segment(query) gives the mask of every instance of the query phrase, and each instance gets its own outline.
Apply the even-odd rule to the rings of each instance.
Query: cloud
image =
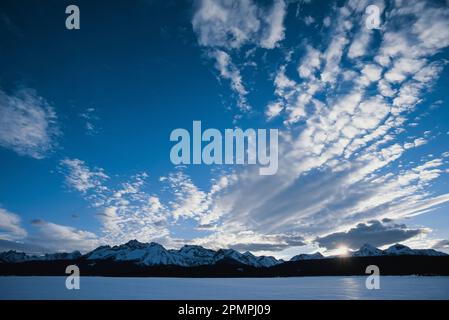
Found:
[[[419,235],[423,233],[427,233],[428,229],[409,229],[403,224],[386,224],[376,220],[365,223],[360,223],[346,232],[339,232],[330,234],[322,237],[318,237],[316,240],[320,247],[324,247],[329,250],[336,249],[342,245],[354,249],[358,249],[364,244],[370,244],[377,247],[401,242]]]
[[[149,193],[144,190],[148,174],[144,172],[133,176],[128,181],[120,183],[118,187],[108,186],[110,187],[95,190],[91,190],[92,194],[87,197],[92,204],[99,210],[97,216],[102,225],[102,239],[108,243],[119,244],[134,239],[144,242],[156,241],[163,242],[165,238],[169,236],[168,225],[168,217],[166,205],[163,204],[157,195]]]
[[[21,226],[21,220],[19,216],[4,209],[0,207],[0,238],[4,240],[13,240],[25,238],[27,234],[26,230]]]
[[[174,197],[174,201],[169,204],[169,208],[170,214],[174,219],[176,221],[181,218],[193,218],[199,221],[199,224],[203,226],[210,225],[217,220],[221,212],[215,206],[215,202],[222,190],[228,187],[235,182],[235,176],[231,174],[229,175],[224,175],[213,181],[210,190],[207,192],[202,190],[196,186],[188,175],[181,171],[170,174],[167,181]]]
[[[91,135],[95,135],[98,131],[98,130],[95,123],[99,120],[98,116],[96,116],[95,112],[96,112],[95,108],[87,108],[86,110],[79,115],[85,122],[85,126],[86,134]]]
[[[315,19],[311,16],[306,16],[304,19],[304,23],[308,26],[315,22]]]
[[[216,67],[219,71],[221,77],[227,80],[230,80],[232,90],[237,93],[238,97],[238,105],[241,111],[248,111],[251,109],[247,102],[246,97],[248,93],[243,84],[242,77],[240,72],[232,62],[230,57],[225,51],[217,50],[210,54],[215,58],[216,62]]]
[[[38,229],[38,233],[34,235],[30,235],[27,240],[28,243],[32,243],[37,246],[47,248],[50,252],[59,251],[63,251],[70,252],[75,250],[79,250],[85,252],[93,249],[100,245],[100,239],[92,232],[77,229],[73,227],[61,225],[41,220],[33,220],[32,225]]]
[[[223,189],[213,200],[216,214],[214,234],[198,241],[235,245],[243,243],[271,243],[257,238],[267,234],[283,234],[291,232],[299,234],[307,241],[334,233],[345,232],[360,223],[372,220],[397,219],[427,212],[448,202],[448,194],[433,192],[429,186],[447,173],[448,162],[425,153],[417,163],[407,162],[407,166],[398,166],[405,156],[425,151],[417,148],[429,142],[428,136],[418,137],[407,132],[410,115],[424,99],[426,92],[432,88],[445,66],[436,54],[449,45],[449,35],[445,30],[438,33],[432,24],[442,27],[448,25],[449,8],[437,4],[427,5],[412,1],[394,3],[386,8],[381,31],[366,30],[363,24],[367,1],[347,1],[342,7],[333,7],[333,28],[328,28],[319,47],[314,45],[319,39],[302,39],[303,50],[289,54],[274,76],[275,97],[265,110],[267,121],[276,117],[285,120],[280,132],[279,153],[279,169],[276,176],[262,177],[249,167],[235,173],[237,182]],[[238,241],[235,236],[250,233],[246,242]],[[378,41],[370,41],[372,33],[377,33]],[[433,30],[438,34],[426,34],[426,28]]]
[[[303,237],[296,233],[264,234],[251,231],[239,231],[235,229],[236,225],[232,226],[228,225],[228,226],[215,229],[215,232],[206,237],[194,239],[190,241],[195,244],[217,249],[222,248],[232,248],[239,251],[245,251],[258,252],[262,254],[281,251],[291,247],[299,247],[307,244]]]
[[[280,114],[283,109],[283,106],[281,102],[273,102],[268,105],[265,113],[266,115],[268,120],[270,120],[276,117]]]
[[[185,172],[178,169],[160,180],[161,191],[151,192],[146,184],[148,176],[144,174],[127,178],[115,185],[103,169],[89,167],[79,159],[67,159],[62,164],[67,175],[66,181],[83,195],[97,211],[97,216],[102,225],[101,241],[119,243],[135,238],[144,241],[158,240],[170,244],[176,243],[171,232],[181,223],[187,222],[197,232],[191,242],[211,247],[229,247],[272,252],[317,243],[332,249],[339,240],[354,248],[366,242],[378,245],[413,239],[424,234],[427,229],[411,228],[391,222],[424,213],[449,202],[449,194],[435,192],[430,186],[447,174],[449,164],[446,158],[425,154],[422,145],[433,141],[425,134],[421,137],[409,131],[410,118],[437,80],[446,64],[437,55],[446,45],[446,28],[436,35],[427,33],[426,29],[435,30],[433,24],[440,28],[445,26],[449,9],[435,4],[425,6],[413,1],[396,2],[386,7],[381,30],[367,30],[363,24],[367,1],[348,0],[343,6],[332,6],[332,28],[322,29],[325,34],[313,33],[313,39],[300,39],[301,50],[291,48],[273,76],[274,96],[264,111],[267,120],[280,119],[279,168],[277,175],[261,177],[253,167],[244,167],[211,181],[208,186],[199,185]],[[242,107],[246,106],[248,91],[244,84],[242,66],[236,56],[255,48],[276,48],[287,34],[284,24],[286,5],[279,2],[266,6],[250,1],[206,1],[198,1],[192,22],[199,43],[213,60],[221,78],[229,81]],[[413,162],[405,161],[410,154],[420,160]],[[377,41],[370,41],[375,33]]]
[[[46,100],[36,94],[34,90],[26,88],[17,91],[13,94],[9,94],[0,89],[0,146],[10,149],[16,152],[20,155],[25,155],[37,159],[41,159],[47,156],[50,151],[56,146],[56,139],[59,134],[56,113]]]
[[[259,241],[264,240],[263,242],[253,241],[244,243],[240,243],[232,244],[231,247],[239,251],[262,251],[266,252],[281,251],[288,248],[293,247],[298,247],[305,246],[307,243],[302,236],[295,234],[279,234],[275,235],[265,235],[260,237]]]
[[[448,249],[449,247],[449,240],[442,240],[438,241],[438,242],[434,244],[433,248],[436,249]]]
[[[109,178],[102,169],[94,169],[92,170],[87,167],[84,161],[77,159],[65,159],[60,162],[65,172],[66,176],[65,175],[66,182],[69,186],[74,188],[79,191],[84,193],[90,189],[95,188],[104,188],[102,184],[103,181]]]
[[[284,38],[285,34],[284,19],[286,14],[287,4],[282,0],[275,0],[271,9],[268,15],[263,15],[266,26],[265,30],[263,33],[262,38],[260,42],[261,47],[268,49],[272,49],[276,47]]]
[[[84,161],[77,159],[66,159],[61,162],[66,179],[67,184],[79,191],[90,206],[97,210],[96,216],[102,225],[99,239],[103,242],[110,244],[119,244],[135,239],[144,242],[154,241],[158,240],[162,242],[169,233],[167,227],[167,208],[156,195],[143,191],[148,174],[144,172],[135,175],[115,185],[109,182],[109,177],[102,168],[89,168]]]
[[[222,213],[215,203],[215,198],[226,188],[235,182],[235,177],[232,173],[220,176],[211,181],[210,190],[204,191],[194,184],[190,177],[180,169],[159,180],[161,193],[168,193],[167,198],[163,201],[159,194],[148,192],[146,183],[149,175],[144,172],[135,175],[113,185],[107,178],[108,176],[102,168],[91,169],[80,159],[65,159],[62,164],[67,167],[65,172],[67,183],[79,191],[86,200],[97,212],[96,216],[102,225],[99,239],[103,242],[110,244],[119,244],[134,239],[144,242],[156,241],[170,246],[173,242],[170,236],[170,227],[181,221],[192,219],[198,223],[194,228],[208,226],[210,230]]]
[[[223,79],[230,80],[232,90],[238,95],[238,106],[241,112],[247,112],[251,110],[246,98],[248,92],[243,82],[240,67],[234,64],[231,54],[245,45],[250,45],[254,48],[275,49],[285,37],[284,19],[286,14],[287,6],[284,0],[274,0],[269,7],[259,5],[251,0],[197,0],[196,9],[192,21],[192,27],[197,36],[198,43],[207,50],[209,56],[215,60],[215,66]]]
[[[0,250],[6,251],[9,250],[16,250],[34,254],[51,253],[57,251],[71,251],[78,250],[85,251],[92,250],[100,244],[100,239],[92,232],[81,230],[71,227],[57,224],[38,219],[33,220],[31,223],[38,231],[37,233],[28,233],[21,225],[21,220],[19,216],[0,207]]]
[[[249,43],[255,44],[268,49],[274,48],[284,37],[284,29],[283,22],[286,9],[286,3],[282,0],[274,0],[271,8],[267,9],[260,7],[251,0],[199,0],[196,4],[197,8],[193,17],[192,22],[193,29],[197,35],[199,44],[206,47],[217,47],[234,49],[239,48],[243,45]]]

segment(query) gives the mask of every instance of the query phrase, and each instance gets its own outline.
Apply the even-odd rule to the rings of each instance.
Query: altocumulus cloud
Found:
[[[284,61],[273,74],[274,100],[267,102],[265,114],[268,121],[281,120],[279,170],[276,176],[259,177],[256,170],[248,169],[237,173],[236,182],[213,196],[213,207],[208,224],[215,224],[214,234],[194,240],[200,244],[219,243],[224,246],[276,243],[263,237],[269,234],[299,233],[309,242],[339,231],[352,230],[358,223],[387,218],[400,219],[426,212],[449,201],[449,194],[436,194],[429,191],[429,185],[448,172],[448,163],[443,155],[423,155],[421,162],[397,167],[403,156],[421,152],[422,146],[431,142],[427,137],[411,136],[407,131],[407,124],[411,122],[410,115],[424,99],[428,90],[434,86],[446,63],[436,55],[449,45],[449,9],[442,3],[419,1],[390,2],[387,7],[383,1],[348,1],[333,7],[327,16],[322,42],[317,46],[320,34],[305,32],[302,41],[304,51],[281,46],[290,39],[266,47],[281,48],[287,53]],[[246,21],[219,2],[201,1],[193,20],[193,26],[201,46],[226,51],[228,63],[241,53],[237,51],[246,43],[261,47],[261,22],[252,1],[241,2],[239,11],[246,13]],[[388,241],[396,242],[424,232],[399,225],[393,226],[372,223],[360,225],[369,228],[381,227]],[[365,10],[369,4],[377,4],[385,16],[381,31],[368,30],[364,25],[366,19]],[[234,72],[234,81],[244,88],[244,77]],[[282,39],[290,33],[286,32],[277,39]],[[373,239],[373,245],[379,245],[379,240]],[[312,33],[313,39],[307,38]]]
[[[234,64],[229,52],[237,50],[246,44],[254,48],[272,49],[276,48],[285,36],[284,20],[287,9],[287,5],[284,0],[273,0],[269,6],[263,6],[255,1],[251,0],[199,0],[195,2],[196,10],[192,20],[193,29],[197,36],[199,44],[207,49],[208,56],[216,60],[215,66],[223,79],[230,81],[232,89],[238,97],[238,106],[241,112],[247,112],[252,109],[246,99],[248,92],[243,83],[240,67]]]
[[[44,99],[36,94],[34,90],[26,88],[9,94],[0,89],[0,146],[10,149],[16,152],[20,155],[24,155],[39,159],[44,158],[56,145],[56,139],[59,133],[56,114],[52,106]]]

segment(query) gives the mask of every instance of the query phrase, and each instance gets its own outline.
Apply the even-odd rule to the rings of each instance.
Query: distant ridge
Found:
[[[0,275],[39,276],[66,276],[65,272],[67,265],[78,265],[82,276],[153,277],[271,277],[316,276],[364,275],[368,265],[377,265],[380,269],[381,275],[444,275],[449,276],[449,255],[430,249],[413,249],[397,243],[384,251],[367,244],[345,256],[326,257],[319,253],[297,255],[289,261],[278,260],[273,257],[261,256],[256,256],[249,252],[241,253],[232,249],[211,250],[200,246],[186,245],[178,250],[165,249],[162,245],[155,243],[143,243],[133,240],[125,244],[114,246],[102,246],[83,255],[79,252],[47,254],[43,256],[30,256],[20,252],[11,251],[0,253]]]
[[[132,240],[124,244],[115,246],[101,246],[83,255],[78,251],[70,253],[61,253],[47,254],[43,256],[30,256],[21,252],[11,251],[0,253],[0,263],[19,263],[31,261],[44,261],[67,260],[105,261],[130,262],[144,266],[155,266],[172,265],[186,267],[192,267],[208,265],[214,265],[223,260],[229,261],[232,260],[240,264],[258,268],[269,268],[285,262],[270,256],[256,256],[249,252],[241,253],[232,249],[223,249],[215,250],[207,249],[197,245],[186,245],[178,250],[166,249],[161,245],[155,242],[147,243],[142,243],[136,240]],[[364,244],[360,249],[349,254],[350,257],[406,256],[447,256],[447,254],[431,249],[412,249],[404,245],[398,244],[393,245],[384,251],[368,244]],[[290,259],[291,262],[299,261],[327,259],[334,257],[326,257],[318,252],[313,254],[302,254],[295,256]]]
[[[128,261],[142,265],[148,266],[167,265],[174,265],[186,267],[191,267],[203,265],[213,265],[224,259],[232,259],[242,264],[260,268],[263,267],[270,267],[285,261],[269,256],[255,256],[249,252],[241,253],[232,249],[220,249],[216,251],[195,245],[186,245],[178,250],[166,249],[161,245],[155,242],[147,243],[142,243],[136,240],[132,240],[124,244],[115,246],[101,246],[83,255],[79,252],[47,254],[43,256],[30,256],[22,252],[11,251],[0,253],[0,263],[18,263],[30,261],[76,260],[81,258],[90,261],[106,260],[107,261]]]

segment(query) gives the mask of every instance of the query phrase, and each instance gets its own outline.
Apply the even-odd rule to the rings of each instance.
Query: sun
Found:
[[[347,256],[349,252],[349,248],[348,247],[344,245],[339,245],[341,246],[338,246],[336,250],[336,254],[340,256]]]

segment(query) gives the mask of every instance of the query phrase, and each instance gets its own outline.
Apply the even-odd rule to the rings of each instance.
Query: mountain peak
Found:
[[[319,252],[315,252],[317,253],[309,254],[300,254],[295,256],[290,259],[290,261],[294,261],[309,260],[322,259],[325,257]]]
[[[139,240],[133,239],[135,240],[131,240],[124,244],[124,246],[130,247],[132,248],[146,246],[146,244],[138,241]]]
[[[360,248],[361,249],[377,249],[377,247],[375,247],[367,243],[363,244]]]
[[[363,244],[360,249],[352,253],[351,255],[355,257],[360,257],[375,256],[379,256],[384,254],[384,252],[376,247],[373,246],[369,244]]]
[[[179,251],[183,251],[198,250],[208,250],[203,247],[198,245],[187,245],[187,244],[183,246],[179,249]]]
[[[417,252],[409,247],[398,243],[397,243],[384,250],[384,252],[385,254],[390,255],[417,255]]]

